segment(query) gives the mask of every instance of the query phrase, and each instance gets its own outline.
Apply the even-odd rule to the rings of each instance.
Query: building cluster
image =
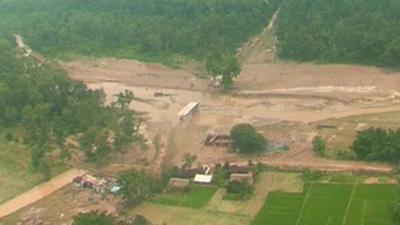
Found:
[[[213,182],[213,173],[216,167],[213,167],[206,165],[205,166],[193,168],[183,169],[178,173],[176,177],[172,177],[169,182],[169,187],[173,189],[180,190],[185,190],[192,183],[203,185],[211,185]],[[249,166],[230,165],[222,167],[229,176],[229,181],[234,181],[245,182],[251,185],[254,183],[254,176]]]

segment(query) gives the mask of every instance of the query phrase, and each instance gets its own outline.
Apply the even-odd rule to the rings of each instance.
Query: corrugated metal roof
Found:
[[[198,183],[202,183],[207,184],[211,183],[212,179],[213,176],[211,175],[196,174],[194,180],[194,182]]]

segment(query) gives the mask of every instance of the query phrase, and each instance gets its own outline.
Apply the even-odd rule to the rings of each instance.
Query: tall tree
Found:
[[[240,74],[241,70],[239,63],[235,56],[231,54],[216,54],[211,57],[208,60],[206,64],[206,68],[209,73],[216,79],[220,80],[224,89],[228,90],[232,87],[233,83],[233,79],[237,77]]]

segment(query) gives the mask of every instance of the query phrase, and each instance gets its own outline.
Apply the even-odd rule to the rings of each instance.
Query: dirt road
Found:
[[[40,200],[41,199],[46,197],[55,192],[61,188],[72,182],[73,178],[84,175],[88,171],[76,169],[72,169],[64,173],[55,177],[49,181],[40,185],[39,185],[32,189],[6,202],[0,206],[0,218],[4,217],[13,213],[27,206]]]

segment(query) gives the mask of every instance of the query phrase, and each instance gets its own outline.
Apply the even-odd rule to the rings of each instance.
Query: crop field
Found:
[[[156,203],[173,206],[178,206],[190,208],[201,208],[207,205],[217,190],[217,187],[195,186],[190,189],[190,191],[185,193],[177,192],[171,192],[165,193],[152,199],[151,198],[151,202]]]
[[[395,185],[377,185],[355,184],[330,184],[313,183],[305,185],[305,190],[303,194],[298,194],[279,192],[271,192],[265,204],[252,223],[252,225],[353,225],[394,225],[393,220],[393,211],[398,189]]]
[[[250,199],[241,201],[227,201],[222,198],[227,191],[223,188],[198,186],[194,186],[189,193],[168,192],[158,196],[140,205],[128,213],[131,214],[138,214],[150,219],[153,224],[184,225],[197,225],[201,224],[224,225],[249,225],[257,213],[263,206],[269,192],[278,190],[283,191],[299,193],[303,192],[303,183],[299,174],[295,173],[265,172],[260,174],[255,184],[254,193]]]

